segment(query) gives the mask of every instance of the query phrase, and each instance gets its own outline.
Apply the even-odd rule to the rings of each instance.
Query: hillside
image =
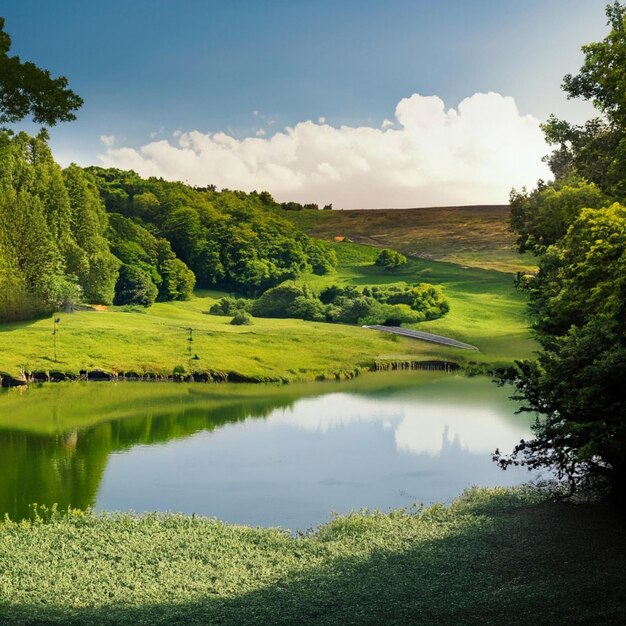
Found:
[[[530,255],[520,256],[513,247],[514,235],[509,229],[510,210],[507,204],[486,206],[466,206],[399,209],[345,210],[322,211],[306,209],[297,211],[281,210],[280,214],[312,236],[327,240],[343,236],[354,242],[380,247],[391,247],[411,256],[454,263],[465,266],[509,272],[523,271],[535,266],[535,260]]]

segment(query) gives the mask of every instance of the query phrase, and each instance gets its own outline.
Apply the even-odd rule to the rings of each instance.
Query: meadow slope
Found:
[[[52,318],[0,325],[0,371],[17,377],[21,371],[59,371],[73,374],[98,369],[108,372],[154,373],[163,376],[171,375],[175,368],[187,372],[228,373],[232,379],[291,381],[348,375],[358,368],[372,368],[378,359],[387,362],[437,359],[488,366],[505,365],[514,359],[531,356],[535,346],[528,333],[523,295],[514,290],[512,276],[501,272],[413,258],[397,272],[388,272],[374,265],[376,248],[349,243],[333,244],[339,259],[337,271],[323,277],[308,275],[302,279],[316,290],[332,283],[362,285],[425,282],[443,285],[452,310],[440,320],[418,324],[420,329],[450,336],[480,348],[480,352],[466,351],[393,336],[353,326],[293,320],[255,319],[253,326],[231,326],[230,318],[208,315],[208,308],[224,293],[200,292],[190,301],[158,303],[147,309],[113,307],[105,311],[81,311],[60,315],[57,349],[58,362],[54,361]],[[187,328],[193,328],[192,355],[200,358],[189,360]]]

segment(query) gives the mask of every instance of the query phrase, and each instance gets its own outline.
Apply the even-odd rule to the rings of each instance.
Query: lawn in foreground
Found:
[[[547,502],[534,488],[471,490],[449,508],[437,505],[417,514],[404,512],[357,514],[339,518],[310,535],[295,538],[280,530],[232,526],[204,518],[169,515],[60,515],[51,521],[0,524],[0,623],[36,624],[306,624],[325,625],[348,624],[621,624],[626,607],[626,546],[623,527],[604,507]]]

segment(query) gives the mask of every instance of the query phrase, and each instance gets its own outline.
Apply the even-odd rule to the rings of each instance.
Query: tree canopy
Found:
[[[48,70],[41,69],[31,62],[22,62],[18,56],[10,56],[11,38],[4,30],[5,20],[0,17],[0,124],[15,123],[28,116],[32,116],[34,122],[53,127],[58,122],[75,120],[75,112],[84,101],[68,87],[68,80],[64,77],[53,78]]]
[[[378,255],[375,261],[376,265],[385,269],[392,271],[407,263],[407,258],[396,250],[390,249],[383,249]]]

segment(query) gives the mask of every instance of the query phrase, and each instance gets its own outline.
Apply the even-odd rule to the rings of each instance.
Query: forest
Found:
[[[70,310],[78,303],[151,306],[152,302],[189,299],[195,286],[219,288],[252,297],[286,280],[296,278],[306,271],[324,275],[336,265],[336,256],[328,245],[301,232],[274,210],[278,206],[269,194],[190,187],[184,184],[156,179],[143,179],[134,172],[72,165],[63,170],[53,159],[44,130],[35,137],[5,131],[0,134],[0,321],[29,319],[58,310]]]

